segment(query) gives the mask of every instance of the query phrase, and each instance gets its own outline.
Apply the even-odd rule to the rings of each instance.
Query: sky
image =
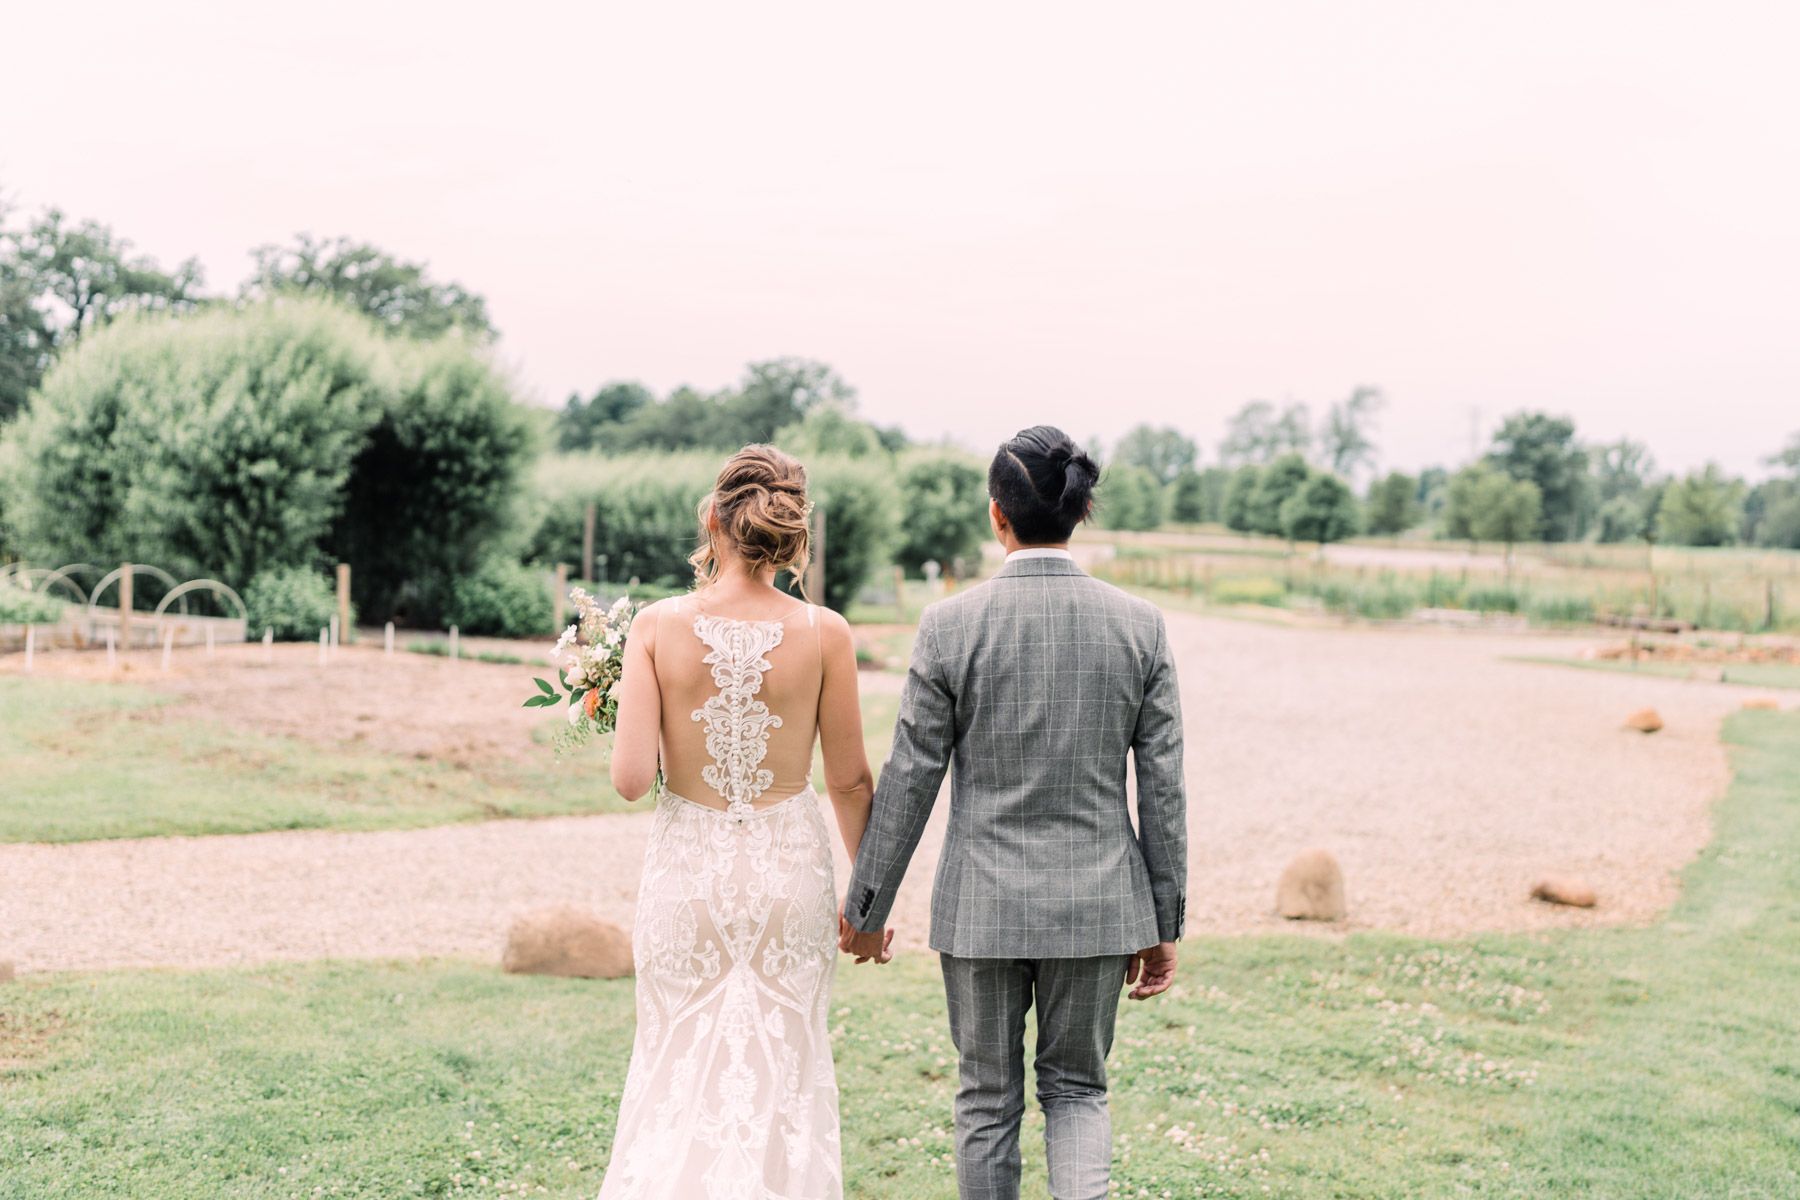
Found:
[[[1138,422],[1175,425],[1198,439],[1209,462],[1229,415],[1251,398],[1323,406],[1368,383],[1389,397],[1376,434],[1383,467],[1463,462],[1505,414],[1529,407],[1570,415],[1589,440],[1644,439],[1665,469],[1714,461],[1748,475],[1800,425],[1800,70],[1800,5],[1571,0],[1556,3],[812,4],[125,3],[94,0],[9,11],[0,95],[0,192],[26,213],[51,205],[103,221],[166,264],[197,255],[214,290],[236,290],[255,246],[303,232],[368,240],[487,296],[502,360],[525,397],[548,405],[615,379],[719,389],[750,360],[791,354],[827,361],[855,386],[868,418],[983,449],[1038,421],[1107,442]]]

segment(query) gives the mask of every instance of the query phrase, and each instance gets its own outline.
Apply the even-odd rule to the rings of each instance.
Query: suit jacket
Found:
[[[948,829],[935,880],[930,947],[961,957],[1054,958],[1125,954],[1180,937],[1184,929],[1187,835],[1179,690],[1162,614],[1154,605],[1088,576],[1066,558],[1014,558],[991,580],[926,608],[903,692],[893,747],[883,770],[847,894],[847,918],[861,932],[882,929],[935,802],[946,767],[954,762]],[[1139,828],[1132,827],[1126,786],[1126,754],[1135,758]]]

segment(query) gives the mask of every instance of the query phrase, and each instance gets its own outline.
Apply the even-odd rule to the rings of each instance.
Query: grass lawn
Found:
[[[0,677],[0,842],[56,842],[178,834],[214,834],[309,828],[360,830],[428,826],[467,820],[633,810],[605,784],[604,753],[596,746],[589,762],[555,761],[547,744],[536,760],[468,768],[350,745],[325,746],[297,738],[235,730],[215,721],[185,716],[167,698],[131,685]],[[876,765],[885,754],[898,701],[887,695],[864,699],[865,725]]]
[[[1737,778],[1716,814],[1717,840],[1689,870],[1677,910],[1658,928],[1435,942],[1381,935],[1194,940],[1185,944],[1184,984],[1162,1001],[1127,1005],[1113,1059],[1118,1192],[1123,1197],[1594,1197],[1658,1200],[1800,1196],[1800,829],[1800,716],[1747,712],[1727,722]],[[509,978],[481,965],[319,963],[197,973],[129,972],[27,977],[0,995],[0,1198],[22,1199],[504,1195],[591,1196],[604,1164],[630,1036],[631,985]],[[954,1197],[948,1125],[953,1069],[934,964],[918,955],[887,968],[843,968],[833,1023],[843,1088],[849,1195],[879,1199]],[[1026,1195],[1044,1196],[1036,1118],[1028,1126]]]
[[[1700,682],[1723,683],[1781,689],[1800,689],[1800,667],[1778,663],[1708,663],[1640,661],[1636,663],[1622,660],[1582,659],[1548,656],[1514,656],[1510,661],[1524,662],[1627,674],[1636,674]]]

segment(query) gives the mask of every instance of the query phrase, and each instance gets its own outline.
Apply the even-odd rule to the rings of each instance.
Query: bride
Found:
[[[702,543],[693,556],[697,588],[640,612],[627,639],[611,773],[614,786],[630,800],[650,791],[660,763],[665,776],[645,857],[634,931],[638,1026],[601,1200],[835,1200],[842,1195],[838,1099],[827,1021],[840,921],[829,835],[810,779],[816,738],[843,846],[853,860],[867,823],[873,788],[863,742],[853,643],[845,619],[775,588],[777,572],[803,577],[809,555],[805,470],[774,447],[753,444],[729,458],[700,511]]]

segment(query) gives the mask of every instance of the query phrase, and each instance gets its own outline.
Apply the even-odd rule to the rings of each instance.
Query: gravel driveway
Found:
[[[1676,872],[1707,840],[1707,807],[1728,778],[1716,726],[1752,690],[1507,662],[1508,655],[1574,652],[1579,639],[1385,629],[1298,629],[1170,614],[1184,692],[1193,839],[1189,910],[1192,933],[1243,933],[1293,927],[1269,915],[1275,881],[1288,857],[1309,845],[1331,848],[1346,868],[1352,928],[1379,927],[1426,934],[1649,921],[1672,901]],[[24,970],[239,963],[273,959],[498,954],[508,921],[523,908],[563,900],[590,906],[616,921],[629,922],[647,817],[628,814],[494,822],[392,832],[294,832],[59,845],[0,845],[0,954]],[[943,825],[935,817],[895,913],[902,947],[923,944],[930,881]],[[1554,909],[1526,898],[1535,876],[1552,871],[1581,875],[1600,892],[1594,912]],[[1660,709],[1668,728],[1649,738],[1619,728],[1626,713],[1648,704]]]

